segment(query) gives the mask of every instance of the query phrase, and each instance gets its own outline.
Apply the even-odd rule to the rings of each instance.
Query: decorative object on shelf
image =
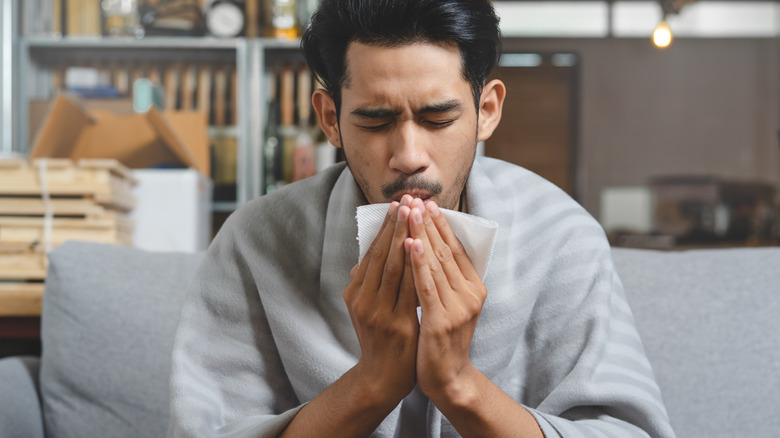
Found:
[[[108,36],[143,37],[143,29],[140,25],[138,17],[138,4],[137,0],[103,0],[101,4],[103,16],[103,34]]]
[[[297,17],[298,11],[296,0],[265,0],[265,7],[267,20],[265,24],[266,30],[265,32],[266,36],[277,38],[287,38],[291,39],[299,36],[298,21]]]
[[[247,24],[247,20],[244,2],[240,2],[235,0],[214,0],[205,12],[207,29],[211,35],[220,38],[233,38],[243,35]]]
[[[155,1],[147,0],[139,8],[139,14],[144,36],[204,36],[206,29],[206,24],[198,0],[159,0]]]

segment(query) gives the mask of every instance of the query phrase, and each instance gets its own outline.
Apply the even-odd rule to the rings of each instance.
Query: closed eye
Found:
[[[390,126],[392,124],[389,122],[378,125],[356,125],[361,129],[370,132],[378,132],[383,130]]]
[[[431,120],[425,121],[427,125],[435,129],[441,129],[449,126],[453,124],[455,120],[453,118],[452,120],[438,121],[429,121]]]

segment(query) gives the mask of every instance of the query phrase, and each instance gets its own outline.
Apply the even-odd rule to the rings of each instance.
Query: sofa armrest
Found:
[[[39,358],[33,357],[7,357],[0,360],[0,400],[0,438],[21,437],[44,438],[42,410],[39,397],[38,374],[40,362]]]

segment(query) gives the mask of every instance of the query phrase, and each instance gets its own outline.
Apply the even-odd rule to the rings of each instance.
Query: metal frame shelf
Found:
[[[263,131],[265,120],[266,97],[264,77],[268,67],[266,63],[281,59],[275,55],[267,56],[267,51],[280,52],[296,52],[300,41],[263,38],[251,39],[238,38],[222,39],[207,37],[154,37],[144,38],[25,36],[16,37],[8,49],[16,61],[13,67],[13,87],[3,80],[4,89],[14,89],[13,100],[3,94],[3,121],[13,116],[13,139],[9,138],[10,133],[2,132],[2,152],[27,152],[31,140],[28,136],[29,125],[27,105],[31,99],[48,99],[52,98],[50,64],[56,60],[65,60],[81,57],[99,57],[112,60],[155,59],[209,60],[222,58],[235,62],[237,77],[237,124],[235,128],[237,137],[237,184],[236,203],[220,202],[214,204],[214,211],[229,212],[246,202],[262,194],[263,168],[262,158]]]

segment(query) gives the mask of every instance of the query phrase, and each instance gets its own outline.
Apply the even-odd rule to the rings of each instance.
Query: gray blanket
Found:
[[[174,348],[171,387],[171,437],[275,437],[304,405],[356,363],[360,349],[341,295],[358,256],[355,209],[366,202],[348,169],[340,164],[308,180],[291,185],[244,206],[229,218],[207,253],[184,308]],[[477,158],[467,184],[468,212],[499,223],[497,242],[485,281],[489,293],[473,338],[471,357],[476,367],[535,416],[547,437],[673,437],[667,414],[613,264],[602,228],[575,202],[550,183],[525,170],[494,159]],[[372,435],[377,437],[458,436],[451,424],[417,389],[406,398]]]

